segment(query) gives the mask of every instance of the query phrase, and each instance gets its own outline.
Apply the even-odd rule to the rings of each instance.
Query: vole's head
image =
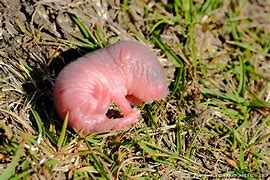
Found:
[[[116,62],[119,66],[124,68],[125,76],[127,80],[126,88],[128,89],[128,93],[130,100],[134,98],[134,102],[143,102],[149,103],[155,100],[159,100],[167,96],[168,92],[166,77],[162,66],[156,56],[148,47],[141,44],[137,42],[131,41],[124,41],[117,43],[112,46],[108,48],[108,52],[117,60]],[[135,103],[133,104],[139,104]]]
[[[156,56],[149,50],[144,50],[146,51],[141,51],[141,54],[137,56],[141,59],[135,66],[136,69],[133,70],[133,82],[131,88],[132,92],[131,94],[142,102],[151,103],[152,101],[159,100],[166,97],[168,94],[168,86],[165,73],[163,68]]]
[[[168,94],[168,88],[164,71],[159,62],[155,62],[146,68],[145,67],[145,72],[142,74],[143,76],[138,84],[139,91],[134,93],[134,97],[135,96],[139,99],[144,102],[149,103],[155,100],[159,100],[166,97]]]

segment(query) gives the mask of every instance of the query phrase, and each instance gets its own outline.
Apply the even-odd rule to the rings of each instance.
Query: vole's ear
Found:
[[[125,47],[121,47],[119,54],[119,60],[123,63],[131,60],[131,54],[130,49]]]

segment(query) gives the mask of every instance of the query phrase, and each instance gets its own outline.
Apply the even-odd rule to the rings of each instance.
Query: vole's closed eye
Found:
[[[151,77],[153,80],[158,78],[158,76],[159,76],[157,71],[155,69],[151,69],[150,72]]]

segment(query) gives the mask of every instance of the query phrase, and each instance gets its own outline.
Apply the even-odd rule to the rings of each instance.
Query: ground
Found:
[[[0,0],[0,82],[0,179],[16,178],[21,179],[94,179],[98,178],[113,179],[153,179],[183,179],[194,178],[205,179],[217,177],[263,179],[270,176],[270,113],[270,0],[263,0],[230,0],[226,1],[212,0],[194,0],[156,1],[140,0],[126,1],[112,0],[108,1],[66,0],[40,0]],[[170,94],[164,100],[141,106],[142,118],[138,124],[120,131],[114,131],[84,136],[76,133],[60,120],[54,109],[52,99],[52,89],[56,76],[65,65],[86,53],[113,43],[125,39],[138,41],[150,47],[163,65],[170,84]]]

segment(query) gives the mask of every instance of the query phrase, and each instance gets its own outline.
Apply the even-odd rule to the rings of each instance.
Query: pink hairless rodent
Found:
[[[168,93],[166,78],[162,67],[156,56],[145,46],[133,41],[121,41],[108,47],[91,52],[69,64],[61,71],[56,80],[53,92],[55,107],[61,119],[64,119],[68,111],[69,114],[68,124],[78,132],[82,132],[86,134],[103,131],[121,129],[131,124],[138,122],[140,115],[140,109],[131,109],[131,105],[138,105],[144,102],[149,103],[155,100],[159,100],[165,97]],[[119,107],[125,117],[114,119],[109,119],[106,114],[112,101]]]

